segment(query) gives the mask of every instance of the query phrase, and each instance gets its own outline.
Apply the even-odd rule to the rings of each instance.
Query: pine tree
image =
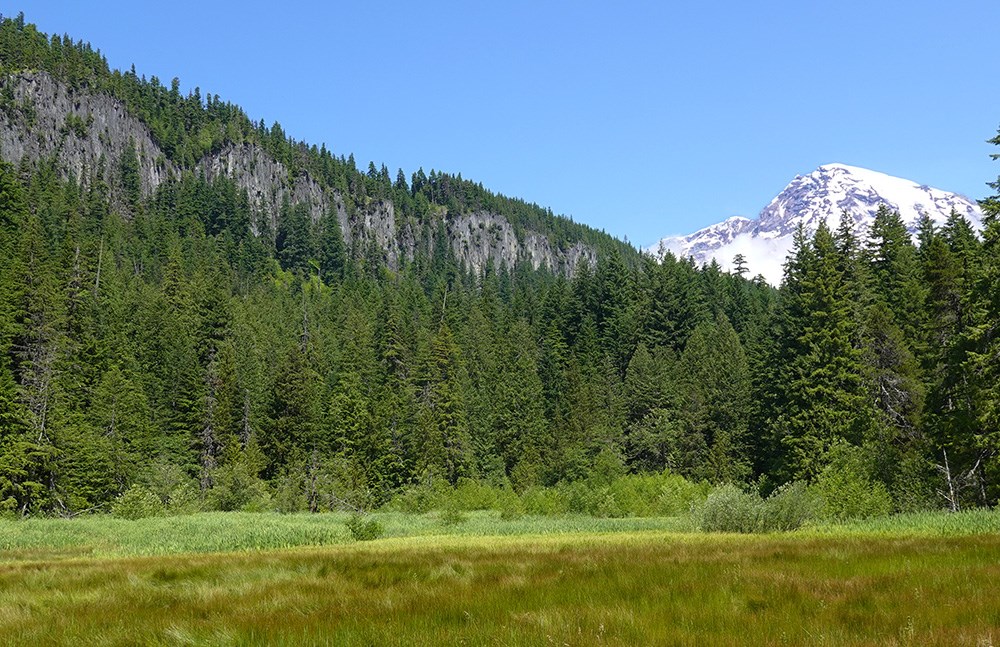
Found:
[[[268,464],[264,472],[265,478],[273,478],[279,474],[281,469],[306,456],[319,447],[318,427],[321,415],[320,398],[320,377],[311,364],[307,352],[300,344],[296,344],[288,351],[279,367],[267,411],[267,417],[262,426],[259,442],[261,450],[267,458]]]
[[[541,471],[551,452],[551,442],[548,423],[545,417],[545,402],[542,383],[538,373],[537,349],[527,323],[520,319],[512,328],[501,359],[498,380],[490,392],[496,403],[495,431],[493,435],[495,444],[492,449],[501,459],[507,474],[511,474],[517,465],[521,465],[522,474],[529,469],[537,473]]]
[[[694,473],[717,482],[741,482],[750,475],[746,449],[750,407],[750,382],[747,359],[739,339],[725,315],[720,313],[714,322],[707,322],[698,326],[690,337],[680,360],[681,384],[680,403],[682,419],[686,435],[697,440],[690,446],[704,448],[706,454],[684,460],[692,467]]]
[[[839,440],[859,445],[865,436],[868,422],[872,418],[865,394],[861,353],[856,346],[856,323],[852,316],[848,285],[844,276],[845,260],[838,251],[832,234],[823,222],[817,230],[810,245],[805,242],[801,233],[797,236],[794,254],[786,266],[783,307],[785,362],[777,369],[788,373],[782,382],[781,413],[771,426],[781,450],[779,473],[786,479],[815,477],[823,469],[827,450]]]
[[[885,205],[880,205],[869,233],[868,254],[875,295],[894,314],[894,323],[904,332],[904,339],[915,340],[921,321],[921,306],[924,301],[924,289],[920,280],[916,249],[898,212],[889,210]]]
[[[453,484],[461,477],[468,475],[471,456],[460,372],[459,351],[447,322],[442,321],[434,338],[430,356],[424,370],[418,426],[417,471],[422,477],[426,474],[443,478]]]
[[[636,471],[647,471],[658,472],[667,467],[678,469],[688,464],[680,459],[699,453],[682,443],[677,404],[679,397],[675,366],[676,360],[670,351],[662,347],[649,352],[644,343],[640,343],[630,361],[626,374],[624,386],[627,421],[625,445],[625,454],[630,468]]]
[[[970,350],[968,362],[973,383],[974,409],[977,413],[972,433],[972,442],[984,460],[985,485],[980,490],[981,504],[994,504],[1000,497],[1000,197],[995,195],[982,202],[985,217],[981,253],[979,257],[979,272],[972,286],[973,323],[968,332]],[[993,189],[1000,190],[1000,177],[996,182],[989,184]],[[999,135],[991,143],[1000,144]]]

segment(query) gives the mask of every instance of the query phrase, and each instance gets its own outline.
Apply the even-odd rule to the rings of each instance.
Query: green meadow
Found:
[[[920,514],[836,525],[819,525],[788,533],[734,535],[695,532],[684,518],[524,517],[505,521],[497,513],[479,512],[454,520],[440,514],[379,513],[372,516],[384,527],[383,539],[355,542],[346,526],[347,516],[213,513],[128,521],[99,516],[69,520],[33,519],[0,522],[0,644],[207,645],[284,644],[385,645],[438,644],[534,645],[779,644],[993,645],[1000,640],[1000,514],[990,510],[957,514]]]

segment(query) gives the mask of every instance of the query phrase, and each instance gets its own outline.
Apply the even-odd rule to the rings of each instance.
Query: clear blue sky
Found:
[[[835,2],[716,0],[673,2],[506,1],[406,2],[114,1],[0,0],[0,13],[12,16],[21,11],[45,33],[67,33],[99,48],[113,66],[160,78],[167,85],[176,75],[185,91],[198,87],[242,106],[254,120],[279,121],[290,136],[354,156],[362,168],[371,160],[411,173],[420,167],[458,173],[495,191],[529,200],[645,246],[666,234],[686,233],[736,214],[753,216],[796,175],[831,161],[866,167],[979,198],[990,193],[985,184],[1000,173],[986,142],[1000,127],[1000,54],[996,47],[1000,0],[839,0]]]

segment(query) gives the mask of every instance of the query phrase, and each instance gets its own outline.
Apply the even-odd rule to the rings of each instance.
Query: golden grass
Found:
[[[0,644],[299,644],[382,645],[442,644],[539,645],[915,644],[991,645],[1000,638],[1000,536],[988,535],[957,537],[705,536],[647,532],[615,535],[580,534],[545,537],[426,537],[275,551],[94,559],[28,560],[0,563]]]

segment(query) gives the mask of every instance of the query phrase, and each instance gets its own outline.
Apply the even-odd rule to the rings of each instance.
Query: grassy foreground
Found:
[[[120,557],[140,545],[102,552],[70,545],[13,548],[9,525],[0,526],[0,542],[7,541],[0,563],[0,644],[490,644],[905,644],[992,645],[1000,641],[1000,535],[988,531],[994,512],[976,521],[944,533],[928,518],[912,524],[918,531],[879,527],[754,536],[684,534],[642,527],[608,532],[600,527],[568,529],[550,535],[513,533],[506,536],[482,536],[475,528],[500,521],[480,514],[453,529],[411,528],[410,536],[367,542],[273,550]],[[224,522],[211,515],[185,520],[206,527]],[[544,521],[527,519],[525,533],[546,528]],[[258,516],[258,530],[282,518]],[[153,520],[132,523],[134,533]]]

